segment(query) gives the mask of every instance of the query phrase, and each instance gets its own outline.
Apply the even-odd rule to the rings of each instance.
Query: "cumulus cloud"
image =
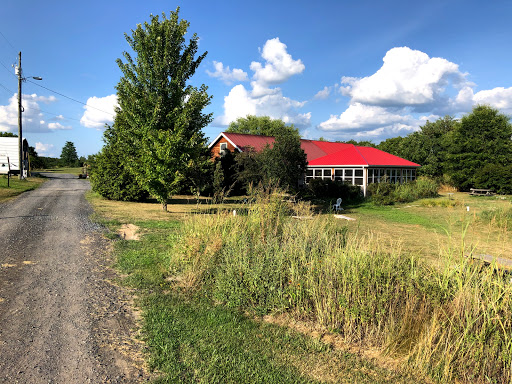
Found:
[[[250,68],[254,73],[252,77],[249,90],[241,84],[234,86],[224,100],[224,114],[215,120],[215,124],[225,126],[240,117],[244,117],[250,114],[258,116],[268,116],[275,119],[281,119],[285,122],[300,127],[306,127],[310,125],[311,113],[302,113],[298,110],[304,106],[306,102],[297,101],[283,95],[281,88],[272,86],[286,81],[292,76],[303,72],[305,67],[301,60],[294,60],[287,51],[287,47],[277,37],[266,42],[261,52],[261,57],[265,60],[264,63],[252,62]]]
[[[39,103],[49,104],[58,101],[54,96],[47,97],[34,94],[29,95],[23,94],[23,105],[24,109],[23,116],[23,132],[48,132],[50,129],[46,123],[42,118],[43,114],[40,109]],[[17,94],[15,94],[9,98],[9,103],[6,105],[0,106],[0,131],[9,132],[17,132],[18,128],[18,105]]]
[[[483,90],[478,92],[474,95],[473,99],[476,104],[487,104],[498,109],[502,112],[508,114],[512,114],[512,87],[506,88],[502,87],[498,87],[490,90]]]
[[[381,135],[388,133],[408,133],[414,130],[420,125],[420,121],[408,114],[403,110],[392,111],[386,108],[378,106],[371,106],[358,103],[353,103],[344,112],[339,115],[331,115],[329,119],[319,124],[318,128],[324,131],[328,131],[341,136],[349,134],[363,134],[372,136]]]
[[[323,100],[327,99],[330,96],[331,92],[331,87],[329,87],[325,86],[324,89],[323,89],[319,91],[315,94],[314,99]]]
[[[39,156],[48,156],[52,153],[54,146],[53,144],[45,144],[40,142],[36,142],[35,145],[35,149]]]
[[[417,129],[428,120],[433,120],[446,114],[453,115],[470,112],[472,107],[477,104],[488,104],[509,115],[512,111],[512,88],[502,87],[474,92],[475,85],[467,80],[468,74],[461,72],[458,65],[443,58],[429,57],[426,53],[406,47],[392,48],[385,54],[382,67],[374,74],[360,78],[342,76],[338,91],[349,98],[348,108],[339,115],[331,115],[329,119],[319,124],[318,129],[340,136],[345,136],[351,133],[351,137],[377,137],[382,139],[393,136],[406,134]],[[327,87],[317,93],[317,97],[325,96]]]
[[[116,94],[113,94],[105,97],[90,97],[87,101],[85,108],[84,106],[85,111],[80,121],[82,125],[88,128],[102,129],[107,124],[112,124],[116,108],[118,106]]]
[[[48,128],[53,131],[60,130],[69,130],[73,128],[70,126],[65,126],[57,122],[58,123],[50,123],[48,124]]]
[[[252,62],[250,66],[251,70],[255,72],[253,77],[255,81],[263,85],[279,84],[287,80],[292,76],[303,72],[305,67],[301,60],[293,60],[292,56],[287,51],[287,46],[279,41],[279,37],[266,41],[262,51],[262,58],[266,60],[266,62],[263,66],[260,62]]]
[[[420,109],[426,106],[431,109],[440,103],[444,103],[446,99],[444,92],[449,85],[459,89],[468,85],[465,73],[460,72],[458,65],[442,58],[431,58],[425,53],[405,47],[389,49],[384,58],[382,67],[373,75],[361,78],[342,77],[342,93],[350,97],[352,102],[357,102],[370,105],[401,107],[408,106]]]
[[[208,70],[206,72],[210,77],[218,78],[226,84],[229,85],[235,82],[239,82],[248,81],[248,74],[244,71],[240,69],[234,68],[232,71],[229,66],[225,67],[222,62],[218,62],[214,61],[213,64],[214,64],[215,72],[212,72]]]

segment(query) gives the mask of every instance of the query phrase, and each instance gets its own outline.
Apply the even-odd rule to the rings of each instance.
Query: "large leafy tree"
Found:
[[[442,176],[445,170],[447,153],[451,138],[451,134],[457,125],[456,121],[450,116],[446,116],[433,122],[427,121],[425,125],[421,126],[419,131],[410,134],[405,137],[397,137],[388,139],[382,142],[378,146],[379,149],[404,158],[422,165],[419,173],[433,177]]]
[[[124,61],[118,58],[117,63],[123,74],[116,88],[119,106],[117,110],[114,125],[118,131],[120,144],[123,148],[124,157],[123,162],[135,176],[139,184],[162,203],[163,209],[167,210],[168,199],[180,190],[187,176],[193,173],[192,168],[208,167],[209,157],[206,140],[201,130],[212,120],[212,115],[201,113],[210,102],[206,86],[202,85],[198,88],[190,85],[189,81],[206,55],[206,52],[196,57],[198,49],[198,36],[193,34],[187,45],[185,38],[189,25],[187,21],[178,18],[179,7],[175,12],[171,12],[168,19],[164,13],[161,18],[152,15],[149,23],[139,24],[130,36],[126,34],[126,39],[135,56],[127,52],[123,53]]]
[[[307,163],[307,158],[305,153],[301,146],[300,138],[296,136],[293,132],[283,131],[275,136],[275,141],[272,145],[268,145],[260,152],[255,152],[249,150],[236,155],[237,173],[237,180],[246,188],[251,184],[256,184],[260,182],[267,184],[279,185],[284,188],[290,190],[295,190],[298,184],[298,180],[302,177],[306,169]]]
[[[61,165],[64,166],[74,167],[78,166],[79,161],[76,149],[74,143],[70,141],[67,141],[62,149],[61,155],[60,158]]]
[[[300,138],[299,130],[292,125],[286,125],[286,123],[279,119],[273,119],[268,116],[261,116],[248,115],[248,116],[239,118],[235,121],[230,123],[227,132],[269,136],[275,136],[281,133],[287,132]]]
[[[449,153],[447,157],[447,166],[449,175],[456,186],[464,190],[474,187],[485,187],[491,185],[492,172],[489,171],[493,169],[496,173],[503,174],[510,169],[512,154],[512,126],[508,116],[501,113],[496,109],[485,105],[480,105],[473,108],[471,113],[463,117],[451,135]]]

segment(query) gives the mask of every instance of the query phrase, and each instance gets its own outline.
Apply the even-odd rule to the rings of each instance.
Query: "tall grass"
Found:
[[[492,225],[506,230],[512,228],[512,207],[505,208],[500,208],[489,210],[485,210],[480,213],[479,217],[481,221],[489,223]]]
[[[375,237],[348,232],[340,222],[328,216],[312,216],[308,206],[302,206],[302,217],[307,216],[309,220],[290,219],[288,206],[281,201],[279,194],[261,193],[246,217],[224,214],[193,217],[186,223],[178,245],[173,249],[171,267],[181,284],[210,296],[216,303],[262,314],[287,311],[298,317],[313,320],[342,336],[349,342],[380,347],[390,355],[403,359],[409,367],[420,371],[441,382],[457,379],[473,382],[512,382],[512,285],[508,276],[469,263],[468,259],[454,252],[447,254],[441,270],[431,268],[415,257],[401,252],[399,243],[388,244]]]
[[[402,184],[393,184],[385,181],[380,183],[376,183],[368,185],[368,192],[372,202],[378,205],[390,205],[396,203],[405,203],[424,198],[438,197],[439,183],[432,179],[427,177],[419,177],[417,180]]]

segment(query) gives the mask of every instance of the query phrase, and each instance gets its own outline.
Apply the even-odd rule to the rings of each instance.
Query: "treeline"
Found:
[[[474,108],[471,113],[464,116],[459,120],[449,116],[424,124],[419,130],[404,137],[397,137],[388,139],[377,145],[379,149],[420,164],[419,174],[436,178],[465,192],[471,188],[486,188],[493,189],[496,193],[512,194],[512,126],[508,116],[489,106],[481,105]]]

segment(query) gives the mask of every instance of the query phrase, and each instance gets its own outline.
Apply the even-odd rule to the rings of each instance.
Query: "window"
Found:
[[[353,175],[353,170],[351,169],[346,169],[345,172],[345,177],[352,177]]]
[[[323,178],[326,179],[331,179],[331,169],[324,169],[323,172]]]
[[[314,175],[316,179],[317,177],[320,178],[322,177],[322,170],[320,169],[315,169],[314,171]]]
[[[335,169],[334,172],[334,178],[335,180],[339,180],[339,181],[343,180],[343,170],[341,169]]]
[[[358,177],[362,177],[363,175],[363,171],[362,169],[359,169],[355,170],[355,176]]]
[[[228,149],[227,147],[227,143],[220,143],[220,151],[226,150]]]

